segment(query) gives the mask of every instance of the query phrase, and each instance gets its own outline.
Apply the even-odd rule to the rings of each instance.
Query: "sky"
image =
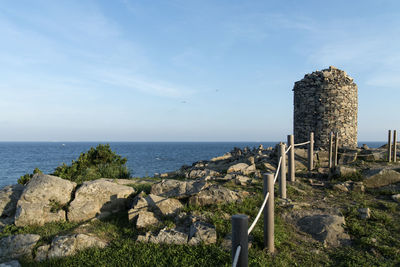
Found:
[[[189,0],[149,1],[120,0],[110,1],[23,1],[2,0],[0,6],[0,141],[273,141],[286,140],[286,136],[292,132],[293,120],[293,85],[307,73],[327,68],[332,65],[346,71],[358,85],[359,102],[358,123],[358,139],[362,141],[379,141],[387,139],[387,130],[400,127],[400,1],[368,0],[342,1],[301,1],[295,0],[259,1],[215,0],[193,1]]]

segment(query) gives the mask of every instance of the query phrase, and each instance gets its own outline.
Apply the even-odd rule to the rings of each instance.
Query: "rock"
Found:
[[[48,252],[50,248],[50,245],[44,245],[39,247],[38,247],[36,251],[35,261],[43,261],[47,260]]]
[[[244,186],[248,184],[252,181],[252,179],[246,176],[238,175],[235,178],[235,184],[239,185],[243,185]]]
[[[367,178],[367,179],[364,180],[364,185],[368,188],[376,188],[384,186],[395,183],[400,182],[400,173],[394,170],[390,169],[375,169],[366,174]]]
[[[400,203],[400,194],[394,194],[396,195],[392,195],[392,199],[395,201]]]
[[[335,175],[339,176],[340,177],[350,176],[356,174],[358,169],[354,168],[340,165],[335,168]]]
[[[245,175],[249,175],[256,172],[256,166],[257,165],[253,164],[249,166],[244,170],[241,172]]]
[[[166,244],[187,244],[188,240],[188,234],[184,232],[180,231],[176,229],[172,229],[168,230],[167,228],[163,228],[157,235],[153,235],[149,232],[144,235],[139,235],[137,241],[143,242],[147,242],[159,244],[161,243]]]
[[[227,171],[228,175],[230,173],[243,173],[244,175],[244,171],[250,166],[248,164],[244,163],[237,163],[237,164],[230,166]]]
[[[183,206],[179,200],[166,198],[151,194],[147,195],[149,196],[144,197],[140,195],[136,198],[135,198],[133,207],[128,211],[128,217],[130,221],[134,221],[138,215],[142,214],[142,220],[157,223],[153,213],[152,218],[149,213],[141,213],[144,212],[150,212],[150,211],[154,212],[160,216],[166,216],[175,214],[181,210]]]
[[[206,189],[200,192],[200,193],[189,198],[189,204],[191,205],[195,205],[202,206],[221,203],[226,203],[233,202],[237,201],[240,197],[240,195],[236,192],[222,186],[217,185],[213,185]]]
[[[18,235],[8,236],[0,239],[0,261],[4,261],[18,258],[23,256],[26,257],[32,257],[32,250],[41,237],[35,234],[20,234]]]
[[[348,243],[350,239],[349,235],[344,232],[343,226],[345,223],[344,217],[335,215],[330,215],[318,214],[316,215],[306,216],[300,219],[297,223],[301,231],[311,234],[313,238],[321,242],[326,247],[335,247],[346,244]]]
[[[353,182],[352,186],[352,190],[356,192],[365,192],[365,187],[363,183],[364,182]]]
[[[231,234],[227,234],[229,235],[225,236],[221,243],[221,247],[226,251],[231,251],[232,249],[232,236]],[[251,234],[248,238],[248,248],[251,248],[252,246],[253,241],[253,237]]]
[[[17,203],[23,191],[24,187],[24,186],[20,184],[16,184],[14,185],[6,186],[0,190],[0,217],[4,218],[5,217],[13,217],[15,214]]]
[[[5,263],[0,263],[0,267],[19,267],[21,266],[19,262],[16,260],[11,260],[13,261],[3,262]]]
[[[128,202],[127,197],[134,193],[134,189],[132,187],[116,184],[103,179],[99,179],[97,180],[84,182],[80,188],[76,191],[75,198],[71,203],[69,208],[68,217],[69,221],[82,221],[94,218],[94,217],[99,216],[103,217],[112,213],[125,209]]]
[[[301,171],[308,170],[308,168],[306,164],[307,163],[302,162],[304,161],[295,160],[295,170],[297,171]]]
[[[358,152],[358,150],[354,149],[344,149],[340,151],[339,150],[338,156],[339,154],[338,164],[341,165],[346,165],[356,161]]]
[[[347,186],[343,183],[341,183],[333,185],[333,189],[336,191],[349,192],[349,190]]]
[[[250,166],[255,164],[255,157],[253,156],[251,156],[247,159]]]
[[[370,149],[366,144],[362,144],[362,145],[361,149],[365,150],[369,150]]]
[[[189,240],[188,244],[191,245],[197,245],[201,243],[206,244],[211,244],[216,243],[217,239],[217,235],[215,226],[212,225],[204,222],[198,221],[196,221],[191,225],[189,233]]]
[[[228,152],[229,153],[224,154],[223,156],[215,157],[210,160],[212,162],[218,161],[227,160],[232,158],[232,154]]]
[[[362,208],[358,209],[358,210],[360,217],[360,219],[366,219],[370,218],[370,209],[368,208]]]
[[[77,252],[84,249],[94,247],[104,248],[108,244],[96,237],[84,234],[76,234],[74,235],[59,236],[54,238],[52,242],[47,256],[49,259],[59,257],[63,257],[73,255]]]
[[[274,173],[276,170],[276,166],[275,166],[268,162],[263,162],[260,168],[265,171]]]
[[[372,161],[383,160],[385,156],[384,157],[385,153],[381,153],[384,151],[372,150],[361,150],[358,157],[359,158],[365,161]]]
[[[217,176],[221,175],[217,172],[213,170],[207,169],[194,169],[196,170],[192,170],[185,174],[186,178],[192,179],[201,178],[209,176]]]
[[[163,180],[158,183],[153,185],[151,189],[151,194],[157,195],[165,197],[174,197],[179,199],[186,198],[190,197],[190,196],[198,193],[209,186],[207,182],[199,180],[193,181],[183,181],[175,180],[169,179],[171,180]]]
[[[76,183],[55,176],[40,174],[35,174],[25,188],[17,204],[15,219],[15,225],[20,226],[31,225],[35,224],[42,225],[49,222],[60,221],[66,221],[66,212],[61,208],[64,206],[70,201],[72,193],[76,186]]]
[[[145,228],[152,225],[157,225],[159,222],[159,220],[155,217],[153,212],[144,211],[140,211],[137,213],[136,220],[136,228],[141,229],[141,228]]]

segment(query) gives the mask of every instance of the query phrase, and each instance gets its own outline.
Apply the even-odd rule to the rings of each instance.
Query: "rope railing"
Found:
[[[300,146],[305,145],[310,143],[310,141],[306,141],[308,142],[305,142],[293,145],[296,147],[296,146]]]
[[[237,264],[239,257],[241,249],[241,246],[239,245],[236,250],[236,251],[232,265],[234,267],[238,266],[237,265]]]
[[[251,225],[247,230],[247,235],[242,238],[246,238],[246,244],[248,241],[248,237],[255,227],[262,214],[268,202],[268,210],[273,214],[266,215],[264,212],[264,223],[266,223],[266,216],[273,216],[268,219],[270,225],[267,227],[270,235],[272,230],[272,237],[266,237],[264,232],[264,242],[269,239],[268,248],[271,252],[274,250],[273,231],[274,228],[273,223],[274,219],[273,218],[274,184],[276,183],[279,173],[281,173],[280,188],[280,193],[282,198],[286,198],[286,159],[286,154],[297,146],[308,144],[310,144],[309,149],[313,150],[313,133],[310,136],[310,141],[304,142],[305,143],[294,144],[293,140],[286,150],[285,148],[285,144],[281,144],[279,161],[276,169],[275,174],[268,174],[268,192],[264,191],[265,196],[261,206],[254,220]],[[243,228],[245,224],[247,226],[248,217],[244,215],[234,215],[232,218],[233,222],[236,220],[237,226],[236,233],[243,233],[244,229]],[[236,244],[236,250],[233,256],[233,261],[232,266],[236,267],[239,261],[239,256],[242,249],[241,245],[239,245],[243,243],[238,243],[234,244],[234,239],[232,239],[232,251]],[[243,254],[240,260],[243,265],[242,257],[246,257],[247,261],[248,253],[246,246],[245,249],[242,254]],[[288,158],[292,158],[290,160],[294,162],[294,153]],[[232,231],[232,236],[235,232],[234,225],[233,223]],[[266,188],[266,181],[264,177],[264,188]],[[284,181],[284,186],[282,190],[282,187],[282,181]],[[285,164],[282,168],[282,161]],[[309,155],[313,156],[313,153],[309,154]],[[270,199],[272,203],[267,201]],[[244,219],[245,223],[242,223]]]

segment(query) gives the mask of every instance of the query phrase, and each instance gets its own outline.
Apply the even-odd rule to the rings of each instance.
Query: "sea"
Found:
[[[91,147],[95,147],[99,144],[109,144],[112,150],[118,154],[127,158],[127,166],[131,172],[131,177],[143,177],[154,176],[155,173],[162,173],[177,170],[183,165],[190,165],[195,162],[201,160],[208,160],[214,157],[222,155],[236,147],[242,148],[247,147],[252,148],[257,147],[261,144],[265,147],[274,146],[277,142],[0,142],[0,188],[8,185],[17,183],[18,178],[27,173],[32,173],[35,168],[38,168],[45,173],[49,174],[53,172],[55,168],[63,163],[71,164],[72,160],[76,160],[82,152],[88,151]],[[359,144],[366,144],[372,148],[378,147],[384,144],[384,142],[360,142]]]

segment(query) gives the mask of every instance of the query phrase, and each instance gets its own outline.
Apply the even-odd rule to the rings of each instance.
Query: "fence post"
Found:
[[[310,142],[308,148],[308,169],[309,171],[313,170],[313,162],[314,146],[314,133],[312,132],[310,132],[309,139]]]
[[[391,162],[391,155],[392,149],[391,145],[392,147],[391,140],[391,130],[388,130],[388,162]]]
[[[397,132],[395,129],[393,132],[393,162],[396,162],[397,160]]]
[[[332,169],[333,165],[332,161],[333,147],[333,134],[331,131],[330,135],[329,144],[329,169]]]
[[[286,156],[285,151],[286,146],[285,143],[280,143],[280,157],[282,157],[280,169],[280,177],[279,181],[280,197],[282,198],[286,198]]]
[[[337,131],[335,134],[335,145],[334,154],[333,165],[335,168],[338,164],[338,154],[339,138],[339,134]]]
[[[287,141],[288,145],[289,146],[291,147],[288,153],[288,166],[289,180],[292,182],[296,181],[295,180],[295,169],[294,150],[294,135],[289,135],[287,136],[288,142]]]
[[[233,262],[237,248],[240,244],[241,250],[239,256],[237,264],[238,267],[247,267],[248,265],[248,218],[246,215],[238,214],[232,216],[232,253],[231,251],[232,257],[232,262]]]
[[[269,191],[269,195],[266,206],[264,209],[264,247],[267,248],[270,253],[274,253],[275,248],[274,245],[274,174],[270,173],[266,173],[268,174],[264,174],[264,180],[263,178],[264,186],[263,188],[264,198]]]

